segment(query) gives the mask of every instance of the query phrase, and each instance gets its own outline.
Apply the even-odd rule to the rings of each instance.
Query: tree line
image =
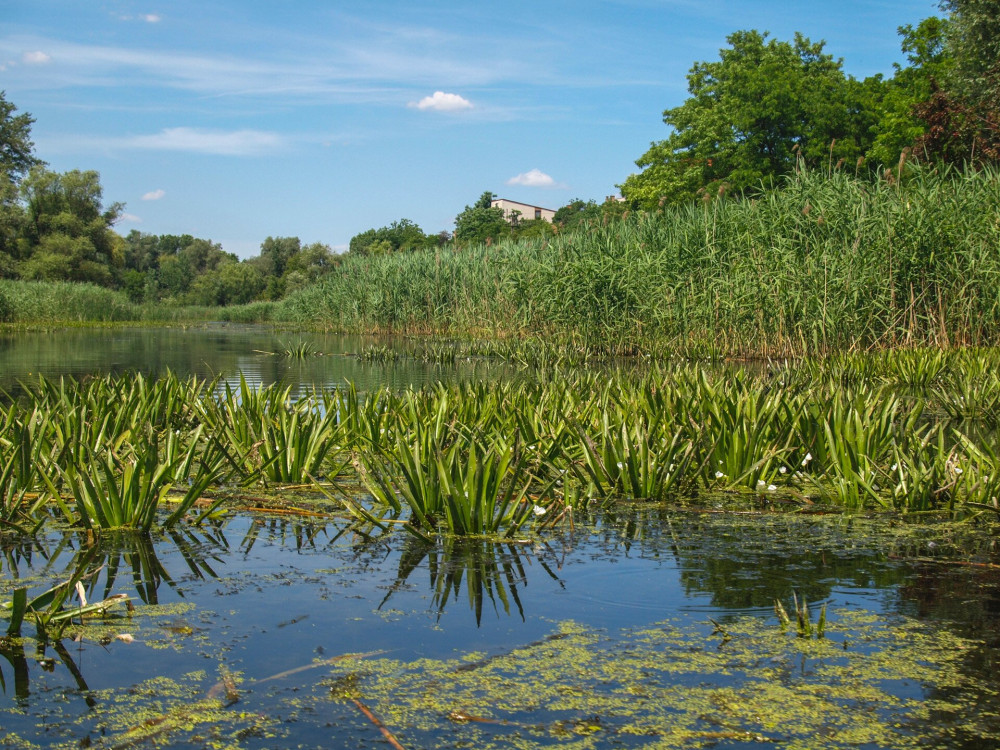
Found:
[[[696,62],[687,76],[689,99],[663,113],[664,123],[672,129],[667,138],[653,144],[636,162],[641,171],[628,177],[619,188],[632,207],[649,209],[727,194],[759,193],[800,167],[838,169],[881,175],[908,159],[976,167],[1000,161],[1000,0],[946,0],[940,5],[948,16],[927,18],[918,24],[898,27],[907,64],[895,64],[892,76],[877,75],[860,80],[844,73],[841,61],[824,52],[824,42],[814,43],[798,33],[792,41],[779,41],[755,30],[731,33],[717,61]]]
[[[53,172],[35,155],[30,130],[34,120],[28,113],[19,113],[0,91],[0,278],[26,280],[87,282],[124,291],[133,302],[209,306],[247,303],[258,300],[275,300],[318,280],[336,265],[337,258],[328,246],[318,243],[303,246],[297,237],[269,237],[261,244],[259,256],[241,261],[236,255],[224,251],[219,243],[189,235],[152,235],[133,230],[123,237],[113,230],[125,207],[119,203],[105,204],[97,171]]]

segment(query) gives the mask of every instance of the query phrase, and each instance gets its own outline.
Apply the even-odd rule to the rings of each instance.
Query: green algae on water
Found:
[[[908,619],[887,620],[849,611],[833,612],[826,638],[809,640],[782,633],[775,624],[754,617],[726,620],[727,641],[706,628],[671,621],[614,634],[566,622],[544,640],[502,654],[404,662],[389,659],[339,662],[326,686],[333,702],[360,697],[408,747],[528,748],[532,747],[589,748],[640,745],[645,748],[703,748],[731,741],[743,747],[841,748],[861,746],[918,748],[954,746],[956,732],[971,737],[993,736],[1000,727],[1000,709],[980,703],[985,685],[963,669],[964,659],[980,644]]]

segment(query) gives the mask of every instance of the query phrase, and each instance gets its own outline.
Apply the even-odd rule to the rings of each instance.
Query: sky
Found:
[[[601,202],[630,174],[650,143],[668,136],[661,113],[686,99],[686,75],[695,61],[716,60],[731,32],[753,28],[787,40],[797,31],[818,42],[855,77],[892,73],[893,62],[903,62],[896,28],[938,13],[937,3],[923,0],[654,0],[458,2],[451,0],[351,0],[0,0],[0,86],[9,102],[35,118],[32,133],[37,155],[55,171],[97,170],[106,201],[126,204],[116,231],[192,235],[215,241],[242,258],[257,255],[264,238],[294,236],[343,251],[353,235],[406,217],[429,233],[453,229],[455,216],[487,190],[505,198],[556,209],[576,198]]]

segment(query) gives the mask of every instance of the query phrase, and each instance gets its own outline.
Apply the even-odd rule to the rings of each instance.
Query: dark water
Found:
[[[1000,748],[1000,688],[996,661],[1000,646],[1000,557],[989,529],[905,525],[848,516],[744,515],[640,505],[595,511],[556,532],[502,543],[472,538],[428,546],[398,530],[378,537],[361,533],[346,520],[244,513],[156,538],[111,533],[95,540],[75,531],[50,532],[33,541],[0,532],[0,604],[22,586],[34,597],[78,571],[97,572],[84,583],[89,601],[127,593],[136,609],[69,627],[42,646],[27,623],[23,639],[0,639],[0,747],[358,748],[392,746],[377,721],[404,747],[731,748],[903,747]],[[418,384],[442,377],[495,377],[498,371],[473,362],[442,369],[408,360],[385,369],[347,357],[367,344],[359,339],[289,334],[239,326],[192,329],[71,331],[19,335],[0,342],[0,370],[6,386],[30,376],[135,370],[284,382],[302,389],[354,379],[361,386]],[[775,599],[795,618],[793,599],[808,602],[813,634],[803,638],[780,626]],[[298,362],[260,354],[305,339],[329,355]],[[828,621],[823,639],[814,632],[824,604]]]
[[[458,688],[430,688],[440,706],[424,714],[396,713],[412,696],[400,687],[383,694],[378,681],[409,678],[444,663],[446,674],[474,675],[494,658],[525,650],[565,647],[573,660],[602,660],[592,669],[615,670],[618,658],[640,658],[644,674],[628,674],[628,689],[752,691],[753,670],[781,662],[781,682],[794,691],[861,678],[819,674],[834,661],[807,650],[821,643],[852,657],[913,647],[960,637],[960,655],[949,654],[919,674],[871,679],[894,700],[941,701],[954,707],[934,718],[877,701],[864,706],[869,721],[906,726],[895,742],[859,743],[863,747],[1000,747],[995,703],[983,715],[977,701],[999,687],[993,669],[1000,612],[1000,575],[995,567],[947,564],[959,550],[896,533],[881,523],[775,515],[748,517],[639,507],[594,517],[556,535],[504,544],[468,539],[430,548],[400,532],[374,538],[353,533],[342,520],[300,520],[248,514],[152,540],[122,533],[91,544],[75,533],[52,533],[34,544],[5,539],[1,600],[22,584],[36,594],[82,565],[101,571],[86,585],[90,601],[125,592],[137,605],[135,613],[84,630],[70,625],[57,645],[38,648],[31,638],[1,648],[0,745],[19,747],[26,739],[41,747],[232,746],[253,748],[386,746],[379,731],[336,687],[350,676],[367,708],[388,719],[405,747],[643,747],[654,740],[619,733],[628,720],[607,704],[620,688],[580,673],[581,709],[541,705],[529,714],[494,705],[503,694],[529,688],[484,682],[477,703]],[[733,730],[757,725],[745,717],[714,718],[682,704],[644,706],[654,721],[675,711],[705,725],[676,747],[796,747],[857,747],[838,732],[803,746],[795,726],[767,727],[768,741],[754,741]],[[822,602],[830,614],[825,639],[800,639],[779,630],[773,607],[778,598],[790,609],[792,593],[811,602],[814,622]],[[685,639],[635,657],[647,639],[666,624]],[[189,714],[213,695],[226,703],[221,675],[231,675],[229,705],[208,718]],[[446,715],[457,709],[531,724],[456,723]],[[531,686],[545,701],[559,699],[565,676]],[[693,652],[711,661],[693,678],[682,666]],[[557,656],[528,654],[528,661],[564,673]],[[744,647],[760,635],[744,632],[749,620],[764,628],[763,645]],[[591,735],[572,724],[585,718],[601,727]],[[363,660],[325,662],[344,654],[367,654]],[[979,561],[991,560],[988,540],[977,552]],[[128,738],[137,729],[153,736],[140,741]],[[567,621],[584,634],[566,638]],[[422,689],[442,676],[416,680]],[[865,627],[851,619],[859,615],[872,619]],[[735,633],[727,642],[717,627]],[[127,632],[134,642],[113,639]]]
[[[363,362],[356,356],[368,346],[391,345],[404,350],[414,342],[317,333],[277,331],[273,328],[230,324],[210,324],[190,327],[156,328],[62,329],[0,334],[0,387],[8,389],[40,375],[50,377],[137,372],[156,376],[170,371],[180,375],[194,374],[204,378],[220,376],[227,380],[237,380],[241,372],[249,383],[267,384],[280,382],[292,385],[295,393],[316,387],[335,387],[350,379],[362,390],[381,385],[400,388],[410,385],[417,386],[443,378],[462,379],[497,377],[505,368],[479,359],[467,359],[445,367],[407,357],[386,365]],[[303,341],[323,355],[296,358],[275,355]]]

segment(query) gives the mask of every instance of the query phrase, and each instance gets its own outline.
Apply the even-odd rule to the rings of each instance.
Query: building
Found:
[[[491,208],[502,208],[504,217],[509,222],[514,223],[515,215],[518,220],[524,220],[541,219],[551,223],[555,214],[555,210],[509,200],[507,199],[498,198],[491,201]]]

